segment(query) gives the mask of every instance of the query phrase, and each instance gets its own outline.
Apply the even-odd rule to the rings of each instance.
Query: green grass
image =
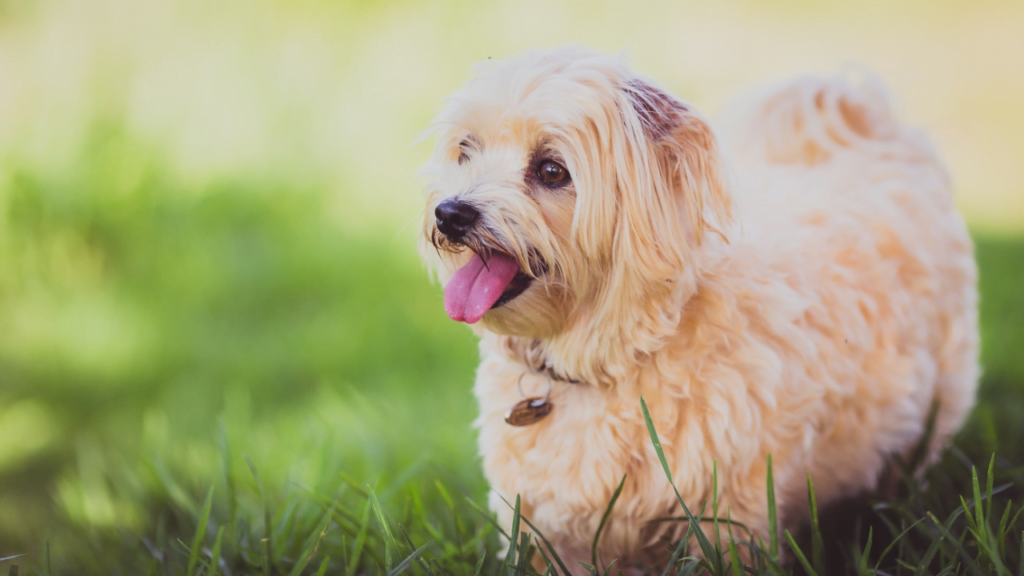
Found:
[[[412,227],[362,225],[360,233],[347,232],[336,198],[314,181],[296,188],[283,181],[225,180],[193,189],[116,130],[98,126],[73,170],[51,173],[6,161],[0,205],[0,559],[0,573],[17,568],[20,574],[531,574],[528,560],[537,554],[549,560],[552,575],[566,572],[552,549],[513,530],[507,557],[499,539],[502,532],[482,506],[486,495],[470,423],[476,412],[469,390],[477,355],[472,335],[443,316],[438,288],[431,285],[416,260]],[[953,448],[922,482],[905,480],[887,495],[870,495],[819,511],[815,527],[768,542],[723,541],[703,532],[698,518],[713,517],[717,502],[687,502],[689,541],[662,543],[675,559],[667,573],[738,574],[737,557],[752,557],[754,573],[881,574],[1017,574],[1021,565],[1024,493],[1024,353],[1024,240],[979,237],[985,375],[977,409]],[[595,554],[591,562],[602,575],[613,560]],[[704,561],[689,555],[704,548]]]

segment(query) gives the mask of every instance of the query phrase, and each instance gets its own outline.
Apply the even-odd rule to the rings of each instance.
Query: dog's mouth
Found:
[[[490,310],[501,306],[511,301],[523,293],[534,279],[523,271],[515,258],[500,252],[493,251],[487,254],[481,255],[475,252],[468,263],[456,271],[445,287],[444,304],[446,312],[452,320],[475,324]]]

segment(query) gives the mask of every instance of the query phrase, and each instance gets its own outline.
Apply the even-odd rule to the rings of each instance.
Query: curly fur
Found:
[[[498,496],[522,498],[522,510],[571,564],[589,559],[589,544],[621,475],[627,482],[600,541],[602,557],[634,565],[664,552],[658,541],[680,527],[650,519],[680,514],[644,426],[638,398],[646,398],[681,496],[695,508],[711,496],[713,466],[717,465],[720,509],[766,536],[766,456],[771,453],[783,526],[798,524],[806,514],[806,474],[811,474],[821,504],[874,487],[888,456],[906,454],[921,437],[931,405],[938,402],[936,433],[929,452],[933,459],[971,409],[979,373],[976,274],[970,238],[953,204],[943,165],[923,136],[896,121],[883,90],[872,80],[802,77],[749,94],[727,118],[731,136],[724,146],[704,116],[631,70],[623,60],[570,46],[483,65],[469,84],[453,96],[433,127],[439,146],[424,171],[428,180],[422,256],[444,283],[474,250],[500,250],[514,256],[535,280],[521,296],[491,311],[476,325],[482,357],[474,390],[479,402],[479,444],[496,514],[507,524],[512,513]],[[432,211],[439,202],[456,195],[481,211],[480,232],[459,246],[436,241]],[[551,416],[520,429],[504,424],[503,413],[521,399],[515,383],[525,371],[524,388],[544,389],[544,373],[554,378]],[[532,161],[555,156],[570,170],[572,185],[553,191],[531,184]]]

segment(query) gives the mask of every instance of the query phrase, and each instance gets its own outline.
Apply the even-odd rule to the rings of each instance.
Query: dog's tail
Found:
[[[883,155],[913,156],[934,158],[934,151],[925,137],[897,123],[888,94],[881,82],[872,75],[862,72],[857,79],[850,74],[833,77],[800,77],[749,94],[740,100],[732,130],[733,142],[743,154],[752,154],[769,163],[812,165],[827,162],[835,156],[851,152],[876,152]]]

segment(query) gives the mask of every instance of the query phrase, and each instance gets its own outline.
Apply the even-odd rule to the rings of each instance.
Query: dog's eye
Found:
[[[458,164],[462,164],[470,159],[467,150],[470,144],[467,140],[464,140],[459,143],[460,153],[457,160]]]
[[[569,175],[567,169],[556,162],[548,160],[542,163],[539,168],[537,174],[541,181],[548,185],[555,186],[567,183],[569,179]]]

